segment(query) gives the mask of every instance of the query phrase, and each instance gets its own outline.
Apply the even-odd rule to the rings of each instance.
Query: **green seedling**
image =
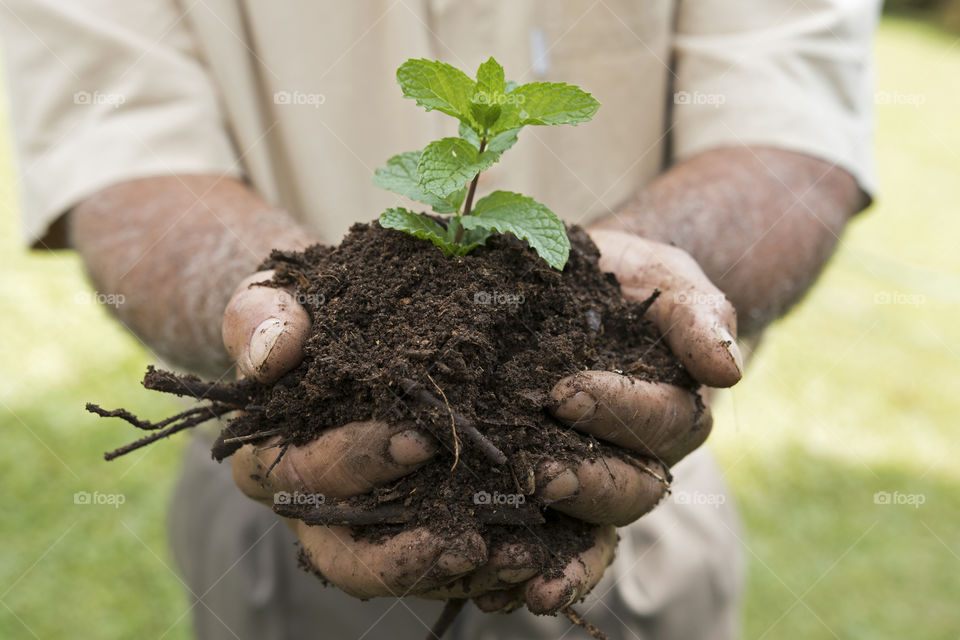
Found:
[[[497,162],[516,142],[523,126],[576,124],[589,121],[601,105],[590,94],[573,85],[551,82],[534,82],[520,85],[506,81],[502,66],[492,57],[479,66],[475,81],[462,71],[446,63],[422,59],[410,59],[399,67],[396,76],[405,97],[411,98],[428,111],[438,110],[459,120],[459,136],[443,138],[430,143],[423,150],[399,154],[389,159],[386,166],[375,171],[374,184],[430,206],[436,214],[453,214],[444,226],[428,215],[399,207],[387,209],[379,219],[381,226],[402,231],[432,242],[448,256],[461,256],[484,244],[493,233],[509,233],[524,240],[553,268],[562,270],[569,257],[570,245],[564,224],[549,208],[529,197],[509,191],[495,191],[474,202],[479,175]]]

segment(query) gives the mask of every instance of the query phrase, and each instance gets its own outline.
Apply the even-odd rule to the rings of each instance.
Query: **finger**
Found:
[[[224,311],[222,335],[226,350],[244,375],[265,383],[273,382],[297,365],[303,358],[303,344],[307,338],[311,327],[311,321],[306,311],[288,290],[256,285],[273,277],[273,271],[261,271],[243,280],[237,288]]]
[[[617,537],[615,528],[611,526],[596,527],[593,546],[578,555],[568,563],[560,577],[549,579],[541,575],[526,583],[524,598],[530,611],[541,615],[554,613],[578,600],[589,592],[599,581],[607,567],[613,560]]]
[[[539,464],[536,474],[537,494],[545,500],[551,508],[583,521],[598,524],[627,525],[649,512],[659,503],[669,486],[667,473],[661,464],[653,460],[630,462],[614,457],[605,457],[600,459],[584,460],[578,464],[570,465],[550,460]]]
[[[563,422],[585,433],[644,455],[656,458],[671,466],[705,441],[710,431],[712,420],[709,409],[698,402],[694,394],[673,385],[648,382],[608,371],[586,371],[563,379],[551,390],[552,414]]]
[[[272,505],[277,491],[320,493],[329,498],[341,498],[366,493],[375,487],[397,479],[415,470],[436,453],[437,445],[433,439],[416,431],[388,425],[381,422],[370,421],[352,423],[323,431],[315,440],[303,446],[289,447],[267,477],[267,471],[281,453],[282,447],[274,446],[276,438],[262,445],[246,445],[233,455],[231,463],[235,482],[249,497]]]
[[[492,591],[502,590],[526,581],[538,574],[543,566],[544,558],[537,547],[521,543],[505,543],[497,546],[490,552],[488,562],[469,575],[453,581],[438,588],[423,593],[419,596],[431,599],[474,598]]]
[[[692,256],[679,248],[643,239],[628,233],[606,230],[594,230],[589,234],[601,250],[600,269],[616,274],[626,297],[642,301],[659,289],[661,293],[648,312],[674,353],[698,382],[718,388],[732,386],[743,376],[743,358],[735,339],[737,326],[735,309],[723,293],[706,276]]]
[[[308,526],[301,522],[295,522],[294,526],[307,559],[329,581],[350,595],[359,598],[414,595],[474,570],[486,561],[486,545],[476,532],[463,535],[452,541],[446,541],[422,528],[404,531],[384,541],[374,542],[355,538],[348,527]]]

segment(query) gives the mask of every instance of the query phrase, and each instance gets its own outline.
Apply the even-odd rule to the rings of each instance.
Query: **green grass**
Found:
[[[879,105],[877,147],[883,190],[878,206],[855,222],[818,287],[790,317],[773,327],[755,358],[746,381],[720,399],[712,446],[723,462],[747,523],[745,543],[751,561],[744,638],[957,638],[960,621],[957,592],[960,557],[960,450],[956,425],[960,399],[954,388],[960,363],[960,229],[958,168],[960,164],[960,45],[933,27],[900,19],[886,19],[878,44],[878,90],[923,95],[922,106]],[[132,434],[121,425],[91,418],[81,408],[86,400],[133,408],[156,417],[176,408],[168,399],[143,392],[137,381],[151,358],[103,309],[75,301],[88,288],[77,260],[69,255],[26,254],[16,243],[15,182],[7,153],[0,154],[0,345],[0,423],[5,445],[0,451],[0,543],[0,638],[72,638],[189,637],[188,600],[172,571],[164,530],[165,510],[184,441],[169,441],[107,465],[101,452],[126,442]],[[121,507],[74,505],[73,493],[82,490],[124,494]],[[922,507],[874,504],[877,491],[924,495]],[[922,305],[876,304],[877,294],[925,295]]]
[[[877,45],[878,91],[923,96],[921,106],[877,105],[877,151],[882,189],[877,205],[853,224],[830,268],[803,304],[768,333],[743,384],[725,394],[718,408],[713,447],[720,456],[747,523],[747,546],[751,562],[744,638],[958,638],[960,612],[956,599],[960,569],[960,448],[956,426],[960,400],[955,388],[960,368],[960,219],[958,215],[960,154],[960,47],[953,38],[923,24],[887,19]],[[927,502],[919,507],[874,504],[875,491],[922,494]],[[883,295],[924,296],[920,304],[877,304]]]

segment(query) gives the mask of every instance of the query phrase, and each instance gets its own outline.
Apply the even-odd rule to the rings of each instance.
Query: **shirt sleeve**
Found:
[[[19,166],[23,239],[32,246],[42,245],[51,225],[78,202],[107,186],[133,178],[181,173],[207,173],[236,176],[241,173],[215,91],[203,65],[178,2],[174,0],[69,0],[6,0],[0,4],[0,35],[3,41],[13,143]]]
[[[873,153],[873,102],[871,48],[881,6],[880,0],[736,0],[679,0],[675,39],[675,84],[672,137],[674,161],[711,148],[735,145],[765,145],[804,153],[830,162],[848,171],[869,196],[875,194],[876,180]]]

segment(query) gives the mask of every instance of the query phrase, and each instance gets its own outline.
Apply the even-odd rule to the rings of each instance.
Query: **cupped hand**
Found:
[[[560,380],[551,392],[553,415],[562,422],[589,435],[637,454],[562,462],[548,458],[541,461],[536,471],[537,494],[553,509],[596,526],[594,544],[567,566],[560,578],[534,577],[523,585],[474,595],[477,606],[486,611],[508,611],[524,604],[535,613],[553,613],[590,591],[611,561],[616,543],[615,526],[625,526],[652,510],[669,489],[669,468],[706,441],[712,425],[710,411],[693,393],[672,385],[652,383],[609,371],[587,371]],[[616,275],[626,298],[640,302],[658,290],[660,294],[648,312],[669,346],[695,380],[706,386],[729,387],[742,377],[743,362],[736,340],[736,313],[729,301],[708,279],[691,256],[680,249],[621,232],[595,229],[589,233],[601,252],[600,268]]]
[[[282,456],[275,439],[255,445],[247,444],[232,456],[233,478],[240,489],[250,497],[273,508],[278,495],[301,495],[313,500],[334,500],[359,495],[411,473],[432,458],[438,447],[433,439],[414,430],[404,430],[378,421],[355,422],[324,431],[318,438],[301,447],[289,447]],[[443,540],[423,528],[408,530],[381,542],[355,540],[346,526],[309,526],[300,520],[288,518],[284,520],[299,537],[304,553],[316,570],[341,590],[360,598],[409,595],[446,583],[487,563],[487,549],[479,535],[464,536],[455,541]],[[272,271],[262,271],[245,279],[237,288],[224,313],[222,334],[226,347],[242,375],[266,383],[272,383],[303,361],[303,346],[311,327],[310,317],[290,291],[260,284],[271,280]]]
[[[668,488],[669,468],[704,442],[713,426],[709,409],[693,393],[672,385],[645,381],[611,371],[586,371],[560,380],[551,392],[553,416],[582,432],[635,453],[639,459],[631,461],[609,456],[598,460],[586,460],[573,464],[546,459],[537,470],[537,490],[555,509],[585,521],[600,524],[626,525],[645,514],[657,504]],[[620,231],[594,230],[589,233],[601,252],[600,269],[615,274],[627,299],[645,301],[655,290],[661,293],[648,312],[669,346],[691,375],[704,386],[725,387],[735,384],[742,375],[742,358],[736,342],[736,315],[733,307],[721,291],[712,284],[689,254],[679,249]]]
[[[667,489],[668,469],[707,440],[712,423],[710,411],[693,393],[672,385],[645,381],[610,371],[586,371],[560,380],[551,392],[553,415],[565,424],[594,437],[636,453],[640,459],[630,462],[613,456],[571,464],[544,460],[537,471],[537,489],[553,508],[590,523],[623,525],[634,521],[654,507]],[[648,312],[673,352],[695,379],[705,386],[727,387],[736,383],[743,374],[743,360],[735,339],[737,328],[736,311],[721,291],[712,284],[691,256],[683,250],[619,231],[593,230],[589,234],[600,251],[600,268],[616,275],[625,296],[636,301],[646,300],[655,291],[661,292]]]

